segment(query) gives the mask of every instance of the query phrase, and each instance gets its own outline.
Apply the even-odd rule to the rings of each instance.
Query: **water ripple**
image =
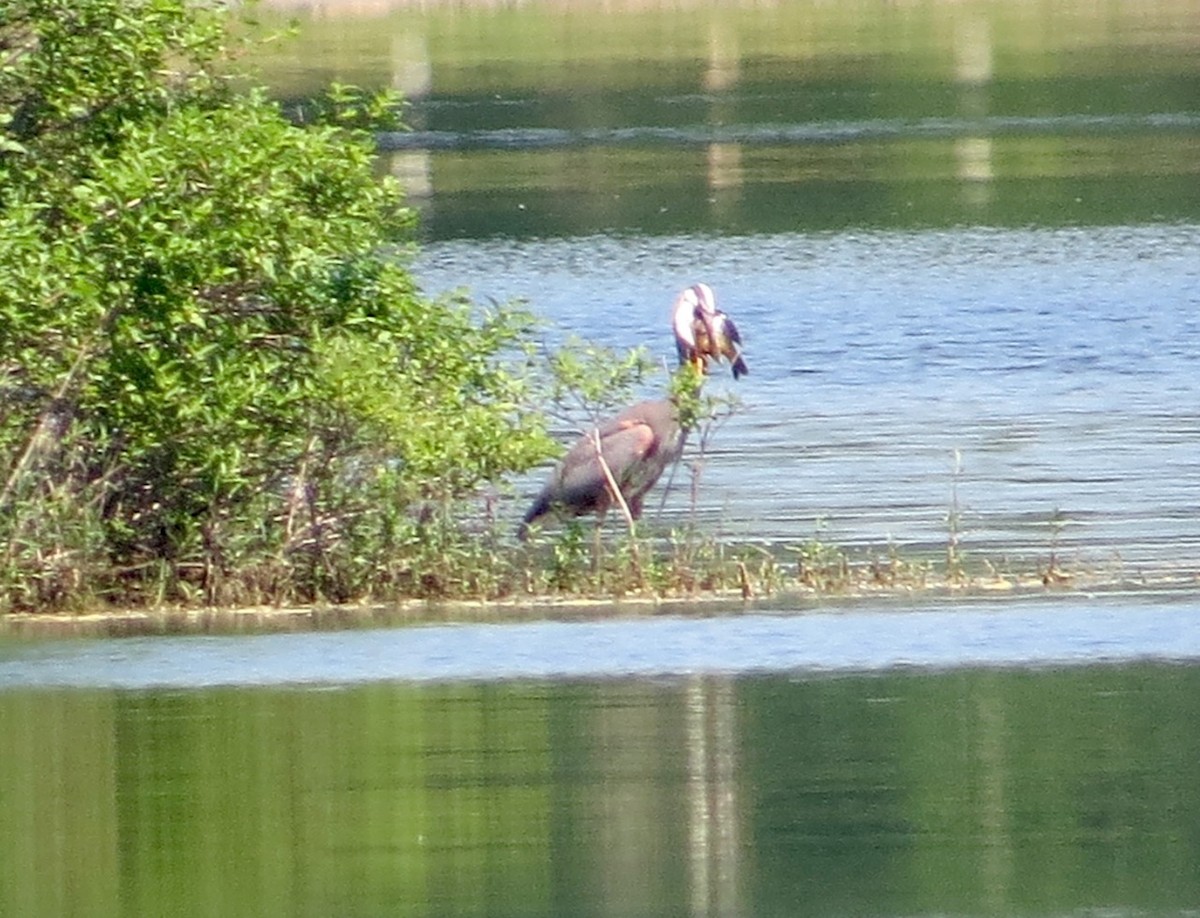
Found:
[[[709,385],[737,393],[744,408],[715,433],[703,462],[699,504],[690,506],[686,472],[681,474],[663,513],[668,524],[694,518],[712,532],[784,546],[814,538],[880,552],[895,544],[933,551],[946,546],[949,507],[957,501],[962,549],[994,564],[1029,566],[1049,558],[1135,572],[1200,568],[1200,258],[1200,226],[1167,225],[1046,230],[956,229],[951,231],[646,237],[443,243],[431,245],[415,267],[421,280],[434,290],[466,284],[481,297],[521,298],[561,327],[621,348],[645,343],[667,363],[672,359],[664,317],[675,290],[703,276],[747,337],[752,373],[735,388],[721,375]],[[540,480],[541,472],[522,483],[514,515]]]
[[[1045,134],[1060,135],[1179,131],[1188,132],[1200,131],[1200,113],[1177,112],[1169,113],[1092,115],[1076,114],[1052,116],[990,116],[975,118],[930,118],[712,125],[607,127],[603,128],[569,129],[532,127],[466,131],[398,131],[381,133],[378,141],[382,150],[508,149],[521,150],[583,146],[633,146],[666,145],[701,146],[712,144],[776,145],[842,143],[860,140],[882,140],[900,138],[941,138]]]

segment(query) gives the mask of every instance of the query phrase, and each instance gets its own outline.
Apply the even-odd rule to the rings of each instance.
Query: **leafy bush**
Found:
[[[312,125],[294,125],[260,89],[239,90],[223,73],[230,55],[221,11],[184,0],[11,0],[0,13],[0,547],[9,609],[101,598],[123,601],[347,598],[372,592],[374,572],[392,565],[452,503],[490,481],[543,460],[551,447],[532,397],[528,315],[506,307],[481,315],[465,301],[423,299],[398,255],[412,221],[395,184],[372,173],[373,134],[395,101],[335,88]]]

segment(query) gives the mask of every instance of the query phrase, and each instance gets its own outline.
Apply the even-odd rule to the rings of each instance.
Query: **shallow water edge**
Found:
[[[163,635],[243,635],[314,632],[437,625],[504,624],[539,622],[586,622],[675,616],[696,619],[753,614],[798,615],[824,612],[941,609],[987,602],[1017,608],[1030,602],[1061,601],[1085,603],[1092,600],[1120,601],[1132,608],[1165,603],[1195,605],[1200,616],[1200,576],[1190,573],[1171,578],[1111,580],[1083,579],[1046,584],[1031,577],[1022,583],[999,579],[961,584],[941,583],[920,588],[878,586],[826,592],[795,588],[747,598],[732,590],[685,596],[629,595],[619,597],[551,596],[472,601],[413,600],[387,603],[328,604],[210,608],[173,607],[95,611],[80,613],[16,613],[0,616],[0,639],[118,638]]]
[[[637,617],[429,624],[406,628],[358,628],[325,633],[131,637],[122,641],[46,641],[0,645],[0,690],[102,688],[134,691],[263,686],[336,687],[374,683],[536,681],[791,673],[804,678],[910,669],[937,671],[966,668],[1051,667],[1148,661],[1194,664],[1200,657],[1200,628],[1195,626],[1200,600],[1195,593],[1157,597],[1157,601],[1131,605],[1127,596],[1048,595],[1016,602],[977,597],[932,604],[903,602],[834,606],[803,612],[764,607],[739,614],[688,615],[681,612]]]

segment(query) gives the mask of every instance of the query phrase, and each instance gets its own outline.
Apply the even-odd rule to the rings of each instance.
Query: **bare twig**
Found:
[[[625,519],[631,535],[635,532],[635,521],[628,505],[602,452],[600,437],[598,428],[593,428],[591,435],[601,469],[605,477],[610,493],[617,503]]]
[[[636,575],[640,580],[641,574],[641,567],[636,536],[636,523],[631,510],[615,479],[602,451],[600,437],[598,428],[593,428],[591,434],[597,457],[608,487],[619,507],[626,522],[629,531],[631,556]]]

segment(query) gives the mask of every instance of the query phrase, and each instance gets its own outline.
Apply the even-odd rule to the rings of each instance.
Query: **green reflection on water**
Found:
[[[0,915],[510,915],[825,914],[1058,914],[1098,908],[1161,914],[1200,903],[1200,753],[1200,668],[1141,665],[1048,671],[968,671],[797,681],[782,677],[431,686],[379,685],[326,691],[262,689],[179,692],[43,691],[0,694]]]
[[[283,97],[304,96],[331,79],[401,87],[413,98],[410,120],[417,130],[438,132],[454,146],[387,153],[382,165],[401,176],[424,211],[428,238],[697,232],[752,233],[871,227],[1116,224],[1200,220],[1200,0],[1102,4],[1053,1],[979,3],[622,4],[399,8],[384,15],[358,15],[354,4],[303,19],[299,41],[272,45],[262,56],[263,74]]]
[[[477,151],[434,155],[430,164],[434,189],[423,219],[430,238],[579,236],[602,232],[666,235],[710,232],[728,234],[816,232],[860,227],[906,229],[964,225],[1021,226],[1105,225],[1148,222],[1181,222],[1200,219],[1200,182],[1195,174],[1147,174],[1141,171],[1131,146],[1125,165],[1086,173],[1088,152],[1099,146],[1098,163],[1121,158],[1123,144],[1145,145],[1147,137],[1119,141],[1075,142],[1072,155],[1081,158],[1073,167],[1062,159],[1064,141],[1015,138],[972,141],[902,141],[837,149],[787,148],[621,151],[610,150],[521,152]],[[1164,152],[1177,145],[1186,157],[1200,156],[1200,141],[1161,137],[1155,141]],[[987,180],[964,178],[959,173],[982,156],[991,163]],[[737,173],[735,180],[713,179],[707,167],[710,159]]]

